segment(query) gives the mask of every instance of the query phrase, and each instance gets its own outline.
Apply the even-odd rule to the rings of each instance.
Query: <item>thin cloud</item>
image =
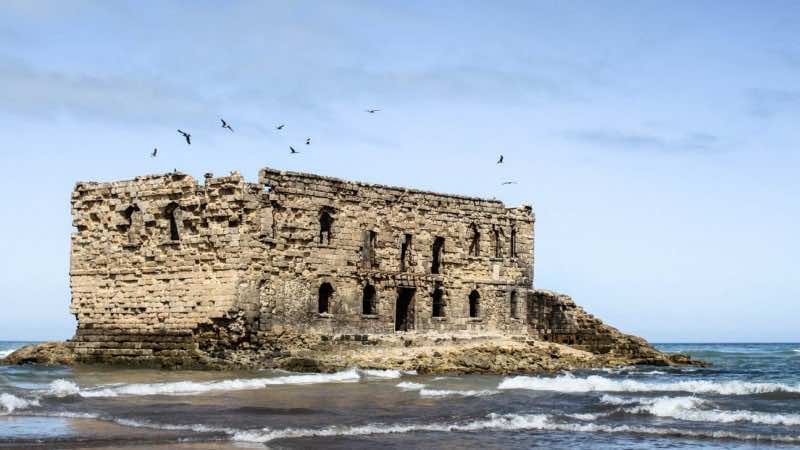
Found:
[[[567,139],[606,148],[635,151],[682,152],[705,152],[717,150],[719,138],[711,134],[698,132],[687,133],[680,136],[667,136],[651,134],[601,130],[573,130],[563,134]]]
[[[209,102],[187,89],[150,79],[138,79],[115,76],[94,76],[41,70],[16,62],[2,61],[0,67],[0,110],[10,113],[48,118],[64,114],[105,119],[142,122],[160,122],[169,118],[198,116],[206,111]]]
[[[748,91],[750,107],[749,111],[752,115],[763,118],[770,118],[779,114],[794,111],[800,111],[800,91],[760,88],[755,88]]]

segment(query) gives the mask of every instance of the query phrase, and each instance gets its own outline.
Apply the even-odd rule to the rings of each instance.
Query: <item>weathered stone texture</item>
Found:
[[[79,322],[73,343],[81,360],[146,364],[167,361],[171,365],[195,365],[205,356],[220,353],[215,340],[234,346],[259,347],[265,337],[289,331],[327,335],[389,334],[401,330],[527,335],[531,316],[529,296],[533,281],[533,213],[531,207],[507,208],[497,201],[346,181],[314,175],[262,169],[258,183],[247,183],[237,172],[225,177],[207,176],[202,185],[186,174],[176,173],[108,183],[77,183],[72,196],[73,226],[71,265],[72,312]]]
[[[532,333],[537,333],[542,339],[567,345],[599,354],[612,354],[638,358],[655,358],[658,353],[644,340],[638,337],[625,334],[614,328],[605,324],[599,319],[588,313],[574,302],[570,296],[550,291],[537,289],[531,292],[528,297],[528,320]]]

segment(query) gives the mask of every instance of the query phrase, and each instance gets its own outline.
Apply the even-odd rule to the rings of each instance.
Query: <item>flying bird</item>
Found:
[[[498,158],[497,164],[502,164],[504,160],[504,159],[503,155],[500,155],[499,160]]]
[[[285,126],[285,124],[281,124],[277,126],[276,127],[277,130],[282,130]]]
[[[371,114],[373,114],[382,110],[378,109],[368,109],[364,111],[367,112]]]
[[[156,156],[157,158],[158,149],[156,148],[154,148],[151,154],[151,157],[155,158]]]
[[[185,139],[187,143],[187,145],[191,145],[191,134],[185,132],[179,129],[176,131],[181,134]]]
[[[292,146],[289,146],[290,152],[291,154],[295,154],[299,153],[299,152],[295,150]]]
[[[502,185],[506,185],[517,184],[517,182],[515,181],[506,181],[501,183]]]
[[[221,127],[227,129],[231,132],[233,132],[234,131],[232,127],[223,119],[221,117]]]
[[[306,145],[310,145],[311,143],[311,139],[310,137],[306,139],[305,143]]]

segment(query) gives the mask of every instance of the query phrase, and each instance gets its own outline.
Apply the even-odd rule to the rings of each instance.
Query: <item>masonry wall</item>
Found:
[[[530,207],[508,208],[496,201],[345,181],[314,175],[262,169],[258,183],[247,183],[237,172],[225,177],[207,176],[202,185],[186,174],[176,173],[108,183],[78,183],[72,195],[73,233],[70,269],[72,296],[71,310],[79,322],[74,341],[83,360],[148,364],[169,358],[171,365],[195,365],[199,354],[209,354],[224,340],[245,341],[256,348],[265,336],[286,330],[327,334],[365,334],[396,332],[398,294],[402,288],[414,292],[405,320],[407,331],[425,331],[522,334],[528,332],[528,298],[533,282],[533,214]],[[326,311],[319,310],[320,285],[327,282],[333,290]],[[432,268],[435,239],[443,243],[438,274]],[[375,288],[373,307],[364,311],[364,288],[369,285]],[[439,317],[434,317],[433,294],[442,291],[443,308]],[[477,313],[471,318],[469,297],[474,290],[479,296]],[[330,232],[321,233],[322,221],[330,222]],[[516,298],[516,314],[512,314],[512,296]]]
[[[72,299],[71,310],[78,320],[78,329],[74,339],[79,353],[87,360],[101,360],[134,358],[143,363],[161,358],[186,359],[189,365],[194,357],[193,331],[199,324],[224,315],[239,302],[237,278],[241,268],[241,248],[247,245],[249,233],[241,219],[259,206],[255,197],[240,175],[208,179],[203,186],[187,175],[176,173],[110,183],[78,183],[72,195],[73,233],[70,267]]]
[[[530,207],[506,208],[498,201],[432,193],[408,189],[358,183],[311,175],[263,169],[259,181],[269,195],[270,209],[263,212],[274,231],[266,253],[271,260],[264,266],[271,268],[263,285],[261,318],[264,329],[300,328],[326,333],[394,333],[399,288],[415,289],[413,300],[413,330],[421,330],[526,333],[526,294],[533,284],[533,215]],[[319,290],[322,283],[329,283],[334,289],[329,312],[319,313]],[[373,314],[363,314],[364,287],[369,284],[377,290]],[[445,239],[439,273],[432,273],[433,248],[436,237]],[[433,317],[433,294],[436,289],[442,289],[444,305],[443,317]],[[320,238],[320,216],[327,212],[333,219],[329,240]],[[469,295],[474,290],[480,295],[477,318],[469,316]],[[402,248],[408,234],[411,244],[406,253],[405,268],[401,267]],[[365,252],[370,233],[374,233],[374,258]],[[516,318],[511,317],[511,292],[518,297]],[[478,249],[472,248],[475,229],[480,235]],[[511,234],[515,236],[515,256],[511,255]]]

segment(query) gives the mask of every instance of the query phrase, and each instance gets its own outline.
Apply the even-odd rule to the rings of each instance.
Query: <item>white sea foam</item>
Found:
[[[584,421],[593,421],[604,415],[605,414],[583,413],[574,413],[572,414],[566,414],[567,417],[573,418]]]
[[[415,432],[426,432],[476,431],[486,429],[515,430],[529,428],[544,428],[548,419],[545,415],[502,415],[491,414],[488,418],[471,422],[458,423],[402,424],[370,424],[359,426],[341,427],[337,426],[315,429],[292,428],[275,430],[266,428],[262,430],[239,431],[233,435],[233,440],[249,442],[267,442],[278,439],[305,437],[348,436],[389,434]]]
[[[430,389],[424,388],[420,390],[420,396],[425,397],[437,397],[460,396],[464,397],[483,396],[493,395],[498,393],[498,391],[488,390],[459,390],[437,389]]]
[[[66,380],[62,379],[58,379],[50,383],[48,391],[49,395],[57,397],[63,397],[67,396],[76,395],[80,393],[80,389],[76,383]]]
[[[619,426],[588,423],[566,423],[554,421],[550,416],[537,414],[509,414],[505,415],[491,414],[485,418],[469,422],[455,423],[403,424],[385,424],[379,423],[360,426],[342,427],[335,426],[316,429],[290,428],[286,429],[270,429],[239,431],[233,433],[233,440],[263,443],[278,439],[307,437],[376,435],[415,432],[462,432],[486,430],[549,430],[571,432],[634,433],[656,435],[668,435],[690,437],[745,440],[768,441],[790,443],[800,442],[800,437],[776,434],[756,434],[721,431],[685,430],[673,428],[619,425]]]
[[[747,422],[759,424],[792,426],[800,425],[800,414],[786,414],[741,410],[723,410],[710,408],[712,402],[694,397],[667,397],[645,398],[622,398],[608,395],[601,398],[602,402],[614,405],[637,405],[622,409],[626,412],[634,414],[648,414],[659,417],[664,417],[687,421],[724,423]]]
[[[800,443],[800,436],[769,434],[742,433],[729,431],[695,430],[641,426],[617,425],[606,425],[590,423],[573,423],[556,420],[551,416],[539,414],[507,414],[503,415],[492,413],[482,419],[472,421],[453,423],[419,423],[397,424],[374,423],[358,426],[333,426],[314,429],[298,428],[245,430],[210,426],[202,424],[164,424],[120,418],[106,419],[124,426],[169,430],[184,430],[198,432],[213,432],[227,434],[234,441],[262,443],[280,439],[315,437],[374,435],[416,432],[465,432],[487,430],[546,430],[572,432],[628,433],[722,439],[746,440],[789,443]],[[100,418],[96,415],[89,413],[53,413],[61,417],[88,418]],[[592,420],[599,416],[590,414],[574,414],[569,416],[584,421]]]
[[[8,349],[6,350],[0,350],[0,359],[2,359],[6,357],[15,351],[17,349]]]
[[[0,396],[0,405],[6,414],[10,413],[16,410],[28,408],[32,406],[39,406],[38,400],[31,400],[25,399],[6,393],[2,393]]]
[[[368,377],[388,379],[394,379],[399,378],[404,374],[400,370],[396,370],[388,369],[390,370],[367,369],[359,369],[360,373]]]
[[[86,388],[79,388],[75,383],[65,380],[57,380],[51,383],[48,394],[55,396],[79,395],[86,398],[101,397],[134,396],[163,395],[193,395],[219,391],[232,391],[261,389],[269,386],[286,385],[297,385],[342,382],[357,382],[361,378],[356,368],[331,374],[302,374],[268,378],[236,379],[203,382],[187,381],[157,383],[127,384]]]
[[[120,425],[139,428],[150,428],[163,430],[180,431],[209,432],[216,432],[225,433],[232,435],[238,432],[237,430],[229,428],[213,427],[201,424],[189,424],[185,425],[165,424],[160,424],[144,421],[139,421],[131,419],[127,419],[118,418],[111,420]]]
[[[426,387],[426,385],[425,384],[410,382],[401,382],[397,384],[397,388],[398,387],[404,390],[411,391],[416,390],[420,390]]]
[[[596,375],[580,378],[570,374],[554,377],[517,376],[504,379],[499,385],[497,389],[522,389],[578,393],[595,391],[604,392],[677,392],[708,393],[726,395],[746,395],[776,392],[787,392],[800,393],[800,385],[792,385],[777,383],[764,383],[737,381],[724,381],[690,380],[670,382],[645,382],[627,379],[618,380]]]

